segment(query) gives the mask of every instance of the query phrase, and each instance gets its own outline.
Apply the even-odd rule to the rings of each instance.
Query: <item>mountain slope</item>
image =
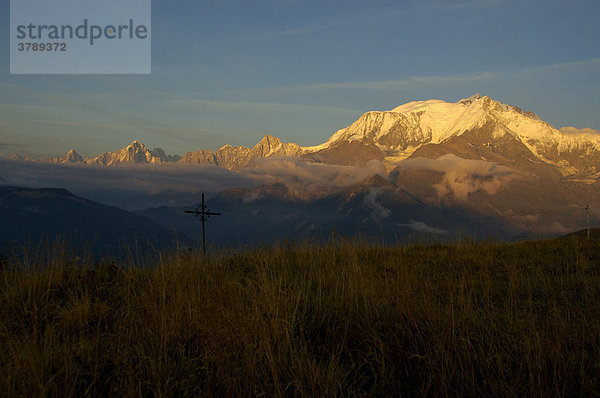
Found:
[[[175,234],[156,223],[144,217],[112,206],[108,206],[76,196],[65,190],[47,188],[35,189],[1,186],[0,191],[0,241],[3,248],[26,245],[30,243],[35,246],[43,240],[53,241],[61,237],[78,249],[90,249],[93,253],[117,255],[124,249],[137,247],[140,251],[146,250],[149,245],[159,248],[164,248],[175,241]]]

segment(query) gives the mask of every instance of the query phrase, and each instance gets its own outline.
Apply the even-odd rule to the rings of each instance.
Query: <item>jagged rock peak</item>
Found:
[[[102,165],[114,165],[132,163],[152,163],[154,164],[165,163],[178,160],[179,156],[173,158],[165,154],[164,149],[156,148],[151,152],[140,140],[134,140],[132,143],[123,148],[113,152],[107,152],[92,159],[86,159],[86,163]]]
[[[64,159],[67,162],[72,163],[76,163],[83,162],[83,157],[79,154],[73,149],[70,149],[67,153]]]

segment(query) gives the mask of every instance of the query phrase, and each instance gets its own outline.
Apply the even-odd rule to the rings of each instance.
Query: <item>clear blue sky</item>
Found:
[[[41,155],[65,153],[72,146],[83,155],[93,155],[121,147],[138,138],[148,145],[178,154],[201,148],[215,149],[226,143],[251,146],[266,133],[303,145],[316,145],[326,140],[335,130],[345,127],[367,110],[388,110],[408,101],[435,98],[454,102],[477,92],[532,111],[556,127],[569,126],[600,128],[600,0],[426,0],[416,1],[358,0],[264,0],[260,1],[224,0],[156,0],[152,2],[152,75],[23,76],[9,74],[9,1],[0,0],[0,32],[4,38],[0,47],[0,156],[17,152]]]

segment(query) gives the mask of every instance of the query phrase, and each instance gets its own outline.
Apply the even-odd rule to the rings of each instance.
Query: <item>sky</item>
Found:
[[[0,0],[0,33],[5,38],[0,46],[0,157],[15,153],[43,156],[63,154],[72,147],[85,157],[116,150],[138,138],[150,148],[160,147],[172,155],[203,148],[215,150],[225,144],[252,146],[267,133],[301,145],[318,145],[369,110],[388,110],[412,100],[439,99],[454,102],[478,93],[533,112],[555,127],[600,128],[600,0],[424,0],[416,1],[358,0],[152,0],[152,74],[144,75],[9,75],[9,0]]]

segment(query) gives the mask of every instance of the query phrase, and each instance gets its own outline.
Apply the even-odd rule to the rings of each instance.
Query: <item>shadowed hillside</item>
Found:
[[[174,243],[176,238],[184,240],[183,236],[178,237],[171,231],[142,216],[73,195],[68,190],[47,188],[35,189],[1,186],[0,191],[0,249],[12,249],[37,244],[41,241],[55,242],[58,238],[70,242],[76,252],[90,252],[99,256],[106,255],[118,256],[123,250],[138,249],[143,251],[149,249],[163,249]]]

